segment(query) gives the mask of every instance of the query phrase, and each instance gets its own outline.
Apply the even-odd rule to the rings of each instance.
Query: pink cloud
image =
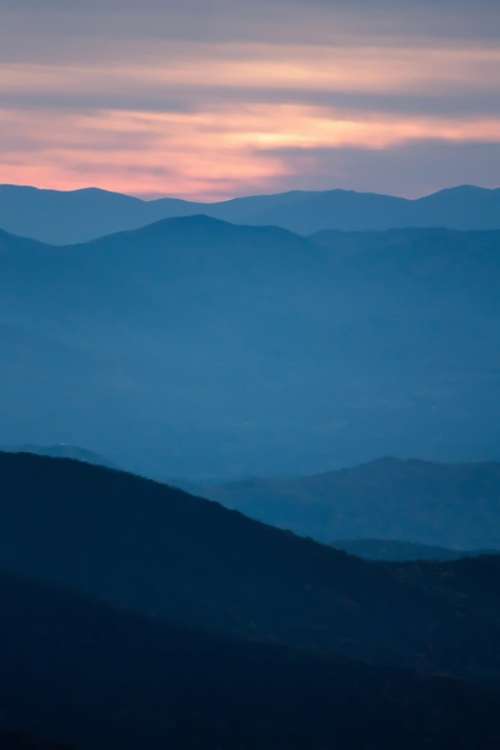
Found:
[[[298,161],[287,158],[290,150],[311,153],[310,170],[314,170],[314,154],[330,149],[386,150],[424,141],[465,144],[500,142],[500,115],[479,112],[434,114],[429,106],[421,112],[391,111],[384,96],[445,98],[450,95],[500,94],[500,52],[493,47],[417,46],[334,45],[194,44],[181,45],[172,41],[168,58],[153,50],[141,61],[123,65],[98,62],[67,65],[12,63],[0,67],[0,94],[5,103],[0,122],[0,168],[3,181],[70,189],[91,184],[125,192],[175,195],[204,199],[214,199],[296,183]],[[335,98],[347,93],[361,96],[358,107],[341,106]],[[317,93],[329,100],[329,104],[315,102]],[[363,96],[371,96],[370,106],[362,107]]]

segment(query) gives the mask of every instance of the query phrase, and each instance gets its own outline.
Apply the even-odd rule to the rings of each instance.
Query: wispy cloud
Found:
[[[69,188],[92,184],[130,192],[216,198],[252,191],[307,186],[324,179],[324,164],[331,165],[330,183],[364,188],[363,180],[354,186],[340,167],[342,153],[349,156],[353,174],[363,174],[362,164],[375,163],[370,154],[420,153],[413,166],[417,175],[423,151],[454,148],[459,164],[463,152],[464,178],[472,145],[499,144],[500,135],[500,73],[500,50],[492,43],[490,21],[495,8],[485,1],[475,9],[480,18],[461,31],[455,22],[444,36],[424,32],[433,18],[440,29],[443,14],[451,16],[448,0],[439,8],[426,1],[396,5],[389,0],[361,16],[362,0],[353,3],[288,0],[258,1],[250,10],[238,2],[189,2],[185,8],[148,0],[140,13],[138,4],[120,2],[121,13],[113,23],[114,0],[92,4],[11,2],[0,0],[7,22],[0,37],[0,141],[0,180]],[[421,179],[412,178],[411,159],[397,191],[412,194],[421,190]],[[491,185],[500,181],[487,164],[478,171],[476,181]],[[446,179],[435,160],[430,160],[430,188]],[[22,23],[29,44],[13,45]],[[460,181],[460,170],[447,168],[450,181]],[[405,18],[416,20],[410,34],[405,27]],[[388,15],[392,15],[393,33],[389,36]],[[282,14],[283,23],[278,30],[275,22]]]

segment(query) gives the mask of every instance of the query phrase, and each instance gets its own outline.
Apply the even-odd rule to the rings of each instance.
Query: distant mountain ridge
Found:
[[[138,228],[162,219],[202,214],[234,223],[256,225],[276,225],[301,234],[309,234],[328,229],[355,230],[382,230],[400,227],[443,227],[462,230],[483,230],[500,229],[500,188],[494,190],[470,186],[450,188],[413,200],[393,196],[336,189],[327,191],[293,191],[271,195],[251,196],[215,203],[203,203],[167,198],[146,201],[129,196],[93,188],[65,192],[12,185],[0,185],[0,226],[10,232],[54,244],[65,244],[89,241],[98,237],[124,230]]]
[[[500,550],[500,463],[440,464],[426,461],[385,458],[354,467],[311,476],[286,479],[251,480],[215,485],[198,485],[195,491],[208,497],[215,497],[228,507],[236,509],[260,520],[333,544],[335,539],[340,539],[339,547],[355,554],[364,549],[363,557],[382,559],[457,559],[450,550],[437,550],[432,558],[432,547],[464,549],[494,548]],[[425,549],[404,550],[404,543],[415,543],[431,546],[425,555]],[[376,538],[377,542],[369,555],[369,540]],[[383,547],[385,538],[388,548],[384,558]],[[397,540],[397,548],[391,547],[392,540]],[[343,543],[341,539],[357,541]]]

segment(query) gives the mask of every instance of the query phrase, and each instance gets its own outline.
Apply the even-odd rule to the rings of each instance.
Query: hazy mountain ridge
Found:
[[[86,241],[122,230],[138,228],[158,220],[202,213],[220,219],[241,224],[264,225],[274,224],[305,235],[327,229],[362,230],[383,230],[395,227],[445,227],[467,230],[500,229],[500,189],[496,190],[467,186],[446,189],[425,197],[413,200],[391,196],[337,189],[328,191],[292,191],[280,194],[243,197],[217,203],[192,202],[169,198],[145,201],[129,196],[93,188],[64,192],[0,184],[0,226],[13,233],[25,235],[56,244]]]
[[[158,476],[311,472],[335,462],[347,466],[383,453],[426,454],[440,459],[497,456],[499,435],[498,320],[500,313],[500,232],[462,233],[442,230],[400,231],[388,235],[343,237],[332,250],[278,228],[240,227],[202,216],[163,221],[141,230],[118,234],[84,245],[54,248],[3,235],[0,257],[0,324],[3,335],[1,382],[5,403],[0,443],[87,444],[115,463]],[[356,244],[355,257],[341,247],[341,241]]]
[[[310,476],[286,479],[252,480],[216,485],[198,486],[197,491],[261,520],[328,542],[338,539],[385,539],[463,549],[500,548],[498,520],[500,516],[500,463],[441,464],[424,461],[386,458],[351,468]]]

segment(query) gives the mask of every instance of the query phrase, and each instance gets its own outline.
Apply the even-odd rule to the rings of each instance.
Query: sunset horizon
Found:
[[[332,193],[336,192],[373,195],[400,198],[410,201],[417,201],[435,194],[451,191],[467,189],[475,189],[493,192],[500,190],[500,184],[486,185],[467,183],[445,185],[432,190],[414,194],[395,193],[395,192],[386,193],[375,190],[368,190],[352,187],[347,188],[340,185],[318,188],[311,187],[305,188],[293,188],[255,193],[242,189],[242,192],[216,198],[169,193],[142,193],[135,191],[124,191],[93,184],[84,184],[74,187],[63,188],[55,186],[4,182],[0,184],[0,188],[19,188],[33,189],[40,192],[73,193],[92,191],[117,194],[149,202],[165,199],[169,199],[209,205],[213,203],[223,203],[243,198],[262,197],[270,197],[293,193]]]
[[[499,12],[486,0],[473,7],[461,1],[440,3],[385,0],[378,4],[289,0],[258,1],[251,8],[241,0],[188,1],[181,9],[170,3],[147,0],[139,7],[130,1],[107,0],[103,3],[17,2],[0,1],[0,137],[5,147],[0,155],[0,182],[69,190],[91,185],[133,195],[170,195],[192,200],[215,201],[243,195],[337,187],[417,198],[452,185],[473,184],[494,188],[500,162],[500,52],[492,31]]]

